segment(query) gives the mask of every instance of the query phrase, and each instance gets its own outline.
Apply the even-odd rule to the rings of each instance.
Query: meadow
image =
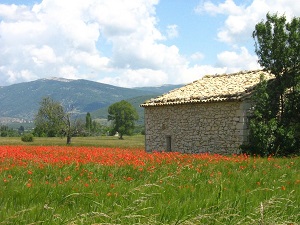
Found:
[[[285,224],[294,225],[300,223],[300,157],[288,158],[277,158],[271,157],[265,158],[242,155],[225,156],[209,154],[196,154],[192,155],[173,152],[169,153],[146,153],[142,147],[135,147],[142,143],[142,137],[132,137],[131,142],[126,143],[115,139],[107,140],[103,147],[100,142],[84,145],[83,140],[75,139],[72,146],[57,145],[53,141],[43,145],[37,141],[31,145],[7,143],[0,146],[0,224],[135,224],[277,224]]]
[[[118,137],[112,136],[102,136],[80,137],[72,137],[71,146],[95,146],[108,147],[131,148],[144,148],[145,144],[145,135],[135,135],[133,136],[126,136],[122,141]],[[34,142],[22,142],[20,137],[0,137],[0,145],[24,145],[47,146],[66,146],[66,138],[54,137],[34,137]]]

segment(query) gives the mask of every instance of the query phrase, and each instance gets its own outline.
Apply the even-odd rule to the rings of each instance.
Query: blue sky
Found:
[[[207,74],[217,74],[237,72],[241,70],[260,69],[254,51],[254,42],[251,36],[256,23],[264,19],[267,12],[284,14],[289,18],[293,16],[300,16],[300,5],[293,0],[138,0],[116,0],[112,1],[102,0],[36,0],[32,1],[16,0],[2,0],[0,4],[0,86],[30,81],[42,78],[61,77],[69,79],[86,79],[124,87],[153,86],[165,84],[179,84],[191,82],[198,79]]]
[[[184,55],[190,55],[197,51],[205,53],[208,61],[213,60],[218,50],[227,48],[221,43],[216,40],[217,29],[218,23],[220,27],[222,24],[222,16],[209,16],[204,14],[200,15],[195,12],[195,8],[200,1],[194,0],[187,1],[181,0],[177,0],[173,1],[163,0],[157,7],[157,13],[159,20],[159,24],[160,30],[164,30],[169,24],[176,24],[178,27],[178,37],[168,41],[168,44],[173,44],[177,46]]]

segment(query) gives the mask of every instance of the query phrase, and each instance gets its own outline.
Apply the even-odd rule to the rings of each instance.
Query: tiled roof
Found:
[[[168,93],[153,99],[151,99],[140,105],[144,107],[154,106],[171,105],[193,103],[214,102],[229,101],[238,101],[249,95],[255,86],[259,83],[261,74],[263,74],[265,79],[269,80],[274,78],[273,74],[260,70],[253,71],[244,71],[236,73],[231,74],[215,75],[207,75],[200,79],[184,86],[180,88],[173,90]]]

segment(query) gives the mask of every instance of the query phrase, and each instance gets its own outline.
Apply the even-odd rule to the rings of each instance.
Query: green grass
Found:
[[[124,140],[121,140],[117,137],[113,136],[109,136],[87,137],[73,137],[71,144],[73,146],[96,146],[109,147],[132,148],[144,148],[145,144],[145,136],[141,135],[136,135],[132,136],[124,136]],[[62,146],[66,145],[66,138],[52,137],[54,138],[44,137],[34,137],[34,142],[25,142],[21,141],[21,137],[0,137],[0,145],[31,145],[42,146],[40,145],[47,146]]]
[[[249,158],[245,160],[238,158],[229,158],[221,161],[219,156],[212,156],[207,159],[197,159],[187,155],[184,161],[174,157],[170,162],[158,154],[148,154],[144,157],[155,158],[157,162],[148,161],[144,166],[121,166],[117,164],[112,166],[105,166],[93,163],[85,164],[61,164],[55,165],[26,162],[21,159],[15,162],[11,160],[0,159],[0,224],[161,224],[263,224],[299,224],[300,218],[300,158]],[[128,150],[128,161],[136,154],[133,150]],[[27,154],[35,154],[31,150]]]

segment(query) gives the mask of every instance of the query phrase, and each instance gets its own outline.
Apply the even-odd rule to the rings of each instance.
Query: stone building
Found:
[[[247,143],[248,137],[248,117],[250,112],[251,104],[250,97],[253,92],[255,86],[259,83],[261,74],[267,79],[273,79],[272,75],[266,72],[259,70],[254,71],[248,71],[231,74],[205,76],[201,79],[156,98],[147,101],[141,105],[145,110],[145,127],[146,133],[145,138],[146,152],[159,151],[177,151],[185,153],[196,153],[207,152],[225,154],[237,153],[241,144]]]

